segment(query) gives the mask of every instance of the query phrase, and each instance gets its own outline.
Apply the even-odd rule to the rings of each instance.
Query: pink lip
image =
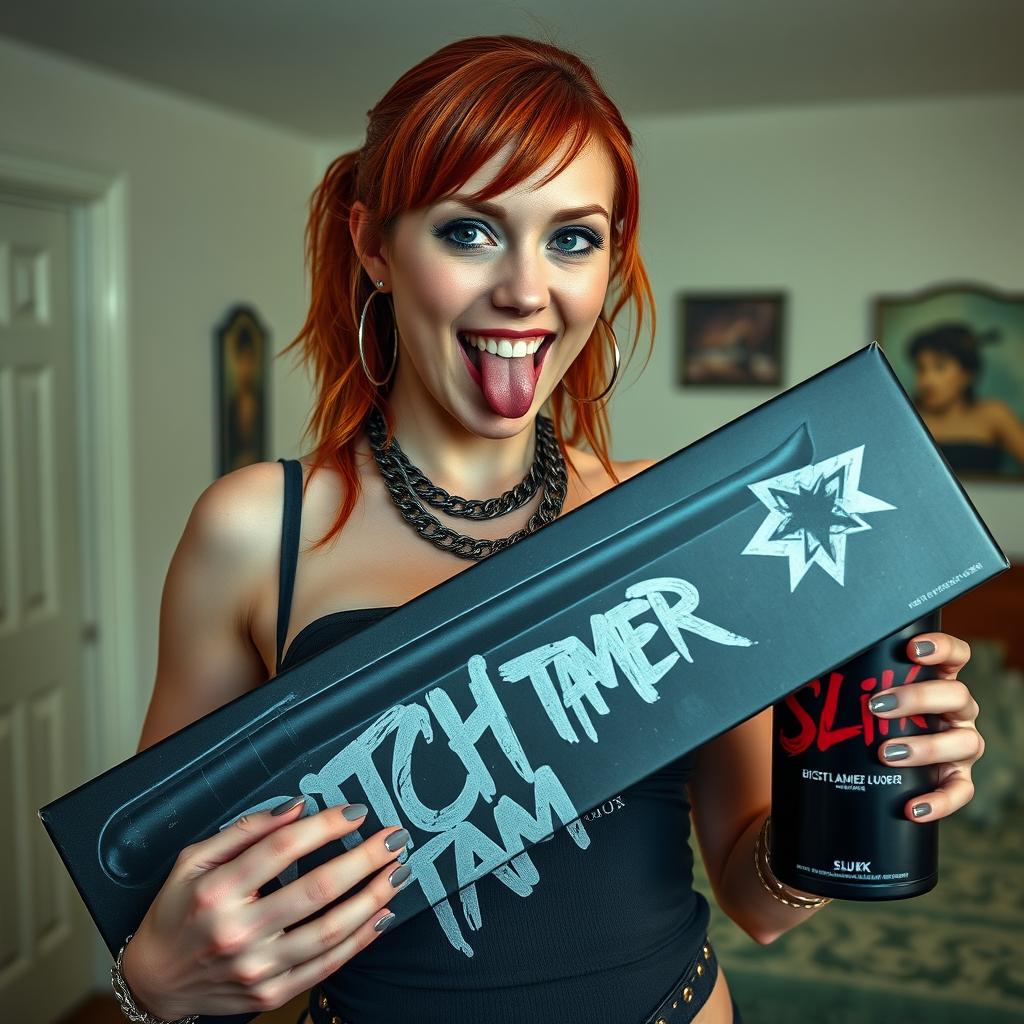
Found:
[[[474,328],[464,328],[461,332],[487,337],[504,338],[524,338],[543,337],[557,332],[540,328],[517,331],[509,329],[497,328],[478,329]]]

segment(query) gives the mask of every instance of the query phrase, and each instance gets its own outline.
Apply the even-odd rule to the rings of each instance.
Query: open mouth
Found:
[[[470,365],[479,376],[480,370],[480,350],[468,340],[461,330],[458,335],[459,341]],[[539,375],[545,358],[555,339],[555,335],[549,333],[534,353],[534,372],[535,376]]]

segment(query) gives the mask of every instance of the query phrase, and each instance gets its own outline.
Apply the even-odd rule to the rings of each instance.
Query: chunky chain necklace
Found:
[[[559,516],[566,496],[567,478],[565,463],[550,419],[538,414],[535,425],[535,456],[529,472],[517,485],[498,497],[486,499],[467,499],[452,495],[432,483],[407,457],[395,439],[386,445],[386,422],[378,409],[373,408],[367,418],[366,431],[377,463],[393,501],[405,520],[423,537],[441,549],[470,560],[479,560],[522,539]],[[525,505],[542,485],[543,489],[540,505],[523,528],[508,536],[492,540],[475,538],[458,533],[443,524],[423,506],[423,502],[450,515],[476,520],[496,518]]]

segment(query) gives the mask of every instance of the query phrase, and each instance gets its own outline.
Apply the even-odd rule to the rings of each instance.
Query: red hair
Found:
[[[610,278],[618,290],[610,311],[602,313],[589,340],[550,397],[554,426],[571,472],[576,472],[566,448],[583,440],[617,482],[608,454],[609,427],[605,403],[576,402],[566,394],[564,383],[576,396],[597,396],[607,384],[614,366],[608,339],[598,336],[630,300],[636,305],[636,328],[628,355],[632,357],[639,339],[645,308],[650,307],[652,347],[655,323],[654,296],[637,247],[639,196],[631,133],[592,71],[579,56],[548,43],[513,35],[470,37],[448,44],[404,73],[370,111],[364,147],[334,158],[312,195],[306,233],[306,259],[311,279],[311,303],[303,328],[279,355],[301,344],[303,360],[312,367],[317,395],[302,437],[315,436],[314,469],[333,463],[344,481],[344,497],[334,524],[316,546],[328,543],[348,520],[360,492],[354,448],[369,410],[376,404],[387,416],[389,439],[393,428],[382,391],[370,383],[361,367],[357,342],[358,314],[374,289],[353,246],[348,217],[354,200],[368,207],[371,232],[385,234],[402,211],[429,206],[454,193],[486,162],[511,141],[513,151],[501,173],[473,198],[488,200],[528,179],[568,144],[565,154],[543,183],[557,176],[592,139],[601,142],[615,172]],[[371,303],[364,330],[364,347],[371,372],[377,380],[387,376],[391,355],[391,324],[381,326],[380,303]]]

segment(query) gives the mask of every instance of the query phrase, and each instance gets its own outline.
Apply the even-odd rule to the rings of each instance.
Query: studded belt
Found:
[[[707,999],[713,989],[718,974],[717,961],[709,938],[705,936],[703,943],[661,1003],[646,1020],[643,1024],[684,1024],[694,1018]],[[336,1010],[321,987],[317,986],[311,990],[308,1011],[308,1020],[314,1024],[352,1024]]]
[[[344,1019],[335,1012],[325,992],[318,986],[310,990],[310,998],[308,1012],[308,1020],[314,1024],[351,1024],[348,1020]],[[300,1024],[303,1020],[300,1016]]]
[[[702,945],[660,1004],[643,1023],[646,1024],[684,1024],[695,1017],[713,990],[718,975],[718,964],[709,937],[705,936]]]

